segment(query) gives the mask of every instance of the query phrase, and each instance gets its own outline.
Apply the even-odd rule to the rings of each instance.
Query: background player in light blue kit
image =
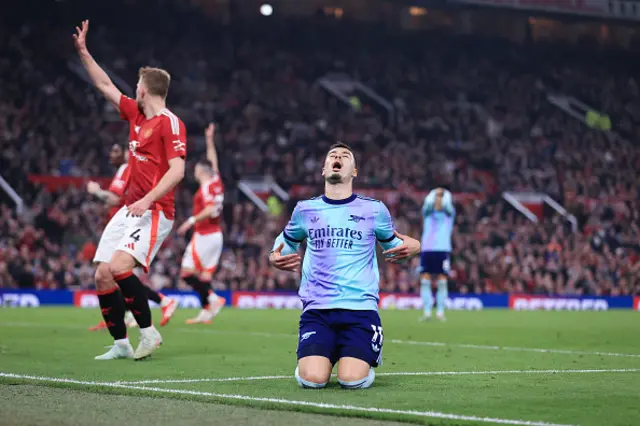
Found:
[[[425,199],[422,209],[424,224],[421,244],[422,248],[421,259],[421,295],[424,306],[424,313],[423,320],[430,319],[433,305],[432,294],[432,278],[436,278],[437,289],[436,300],[436,315],[438,319],[444,320],[445,301],[448,295],[447,278],[450,268],[450,254],[452,250],[451,237],[455,219],[455,210],[450,192],[440,187],[431,191]]]
[[[338,362],[338,381],[345,388],[354,389],[371,387],[375,377],[373,368],[381,363],[383,332],[378,311],[379,276],[376,253],[376,242],[382,245],[387,262],[400,262],[417,255],[420,250],[420,242],[395,231],[392,219],[386,206],[380,201],[353,194],[353,179],[358,175],[352,150],[344,144],[335,144],[328,153],[322,171],[325,182],[325,192],[323,196],[300,202],[296,205],[289,223],[277,238],[269,258],[272,265],[281,270],[295,271],[300,267],[301,258],[296,252],[303,240],[307,240],[299,294],[303,303],[303,312],[299,323],[298,364],[294,376],[303,388],[323,388],[328,382],[334,365]]]

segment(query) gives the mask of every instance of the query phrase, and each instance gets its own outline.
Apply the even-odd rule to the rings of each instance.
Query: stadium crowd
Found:
[[[160,33],[134,19],[135,13],[116,16],[102,9],[88,44],[94,55],[114,73],[133,86],[139,65],[161,65],[173,73],[168,106],[186,122],[190,137],[190,169],[202,150],[200,135],[210,119],[218,123],[216,143],[227,194],[224,215],[225,250],[213,283],[217,289],[290,290],[297,288],[296,276],[268,268],[267,257],[271,244],[289,216],[264,213],[234,189],[240,177],[270,175],[286,190],[302,183],[322,191],[320,170],[327,147],[337,139],[355,147],[360,171],[356,186],[371,188],[394,188],[403,195],[389,205],[401,232],[420,235],[420,201],[414,191],[443,185],[453,192],[478,195],[458,198],[450,289],[463,293],[514,292],[549,294],[640,294],[640,174],[639,124],[633,120],[638,88],[632,76],[633,64],[620,65],[613,54],[608,61],[585,60],[579,49],[536,44],[525,48],[495,40],[466,39],[448,34],[394,34],[316,16],[313,23],[269,21],[268,26],[238,24],[224,32],[190,9],[166,6],[153,20]],[[0,25],[0,173],[25,201],[19,214],[7,198],[0,205],[0,287],[91,288],[94,284],[91,260],[107,211],[81,187],[50,190],[27,179],[31,175],[91,177],[114,174],[107,161],[110,145],[126,142],[126,127],[85,81],[71,71],[74,59],[69,28],[63,28],[44,13],[31,21]],[[329,72],[344,72],[361,81],[392,102],[397,112],[391,125],[366,101],[355,114],[313,82]],[[544,192],[565,206],[578,220],[575,232],[561,216],[549,214],[536,225],[500,197],[504,190]],[[165,242],[146,280],[157,288],[181,288],[179,268],[186,241],[173,233]],[[594,130],[546,101],[551,92],[569,95],[610,114],[616,134]],[[381,265],[381,290],[415,292],[418,288],[416,259],[408,266]],[[178,192],[176,225],[189,216],[195,181],[189,176]]]

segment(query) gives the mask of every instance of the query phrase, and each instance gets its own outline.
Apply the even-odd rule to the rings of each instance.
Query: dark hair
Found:
[[[352,155],[354,160],[354,164],[356,163],[356,159],[355,154],[350,146],[344,143],[340,142],[339,142],[330,146],[328,152],[330,152],[335,149],[340,148],[346,149],[346,150],[350,151]]]
[[[113,150],[115,148],[120,149],[120,151],[124,152],[125,150],[124,146],[122,144],[118,143],[114,143],[111,147],[110,150]]]
[[[212,164],[208,159],[204,158],[198,160],[197,164],[208,168],[209,169],[213,169],[213,165]]]

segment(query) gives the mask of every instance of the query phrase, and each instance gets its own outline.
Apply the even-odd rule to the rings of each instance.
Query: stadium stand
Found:
[[[526,49],[497,40],[471,39],[447,33],[407,34],[373,30],[364,24],[316,17],[293,21],[273,20],[263,26],[235,24],[224,32],[191,8],[168,3],[147,21],[134,20],[135,10],[120,16],[96,5],[92,15],[99,16],[89,42],[95,57],[121,80],[133,84],[139,65],[153,64],[169,69],[173,79],[169,105],[188,124],[190,168],[203,150],[201,132],[211,119],[218,123],[217,145],[223,179],[229,191],[225,208],[225,248],[214,287],[219,289],[288,290],[297,288],[296,276],[267,268],[267,253],[287,214],[265,214],[234,187],[244,177],[269,175],[294,196],[301,185],[320,191],[320,169],[327,147],[337,139],[355,147],[360,165],[359,186],[371,190],[394,189],[397,195],[389,205],[401,232],[420,235],[420,191],[442,185],[459,195],[451,287],[461,293],[515,292],[520,293],[614,295],[640,294],[640,145],[640,123],[634,120],[638,90],[633,63],[621,64],[614,54],[606,61],[594,60],[593,51],[535,43]],[[0,27],[0,174],[25,202],[24,210],[18,214],[10,198],[2,198],[0,228],[0,287],[93,288],[92,253],[104,222],[105,209],[82,190],[88,177],[112,175],[106,155],[111,144],[126,142],[126,128],[76,70],[70,34],[76,16],[51,2],[28,22],[7,20]],[[317,80],[332,73],[348,74],[390,101],[396,114],[390,124],[372,102],[364,102],[356,114],[324,89]],[[172,234],[166,241],[147,279],[157,288],[180,288],[179,263],[186,241]],[[544,193],[560,203],[577,220],[575,229],[560,215],[545,209],[536,224],[502,198],[504,191]],[[592,127],[548,101],[549,96],[572,97],[610,115],[616,134]],[[417,287],[416,259],[408,266],[381,265],[381,290],[415,292]],[[189,177],[178,194],[177,224],[188,218],[195,182]]]

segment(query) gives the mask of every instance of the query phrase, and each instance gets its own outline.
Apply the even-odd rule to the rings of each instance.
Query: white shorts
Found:
[[[184,254],[181,267],[184,270],[195,270],[201,273],[206,272],[213,273],[216,269],[221,256],[223,245],[223,236],[221,232],[205,234],[194,233],[192,238]]]
[[[108,223],[103,232],[96,251],[94,262],[110,262],[114,253],[118,250],[126,252],[133,256],[147,273],[148,268],[163,242],[170,232],[173,226],[173,221],[166,218],[163,212],[154,210],[145,212],[141,217],[135,217],[128,215],[127,207],[123,206]]]

